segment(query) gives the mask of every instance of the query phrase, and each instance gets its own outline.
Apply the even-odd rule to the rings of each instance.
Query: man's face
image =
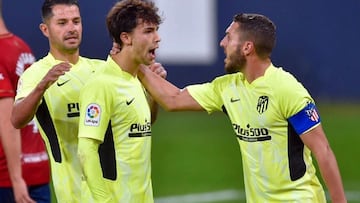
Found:
[[[222,40],[221,39],[220,45],[224,50],[226,56],[224,60],[225,66],[225,71],[228,73],[233,73],[241,71],[244,67],[246,63],[246,59],[244,53],[242,52],[242,48],[243,44],[242,44],[240,39],[239,25],[238,23],[232,22],[228,28],[226,30],[226,34]]]
[[[60,52],[72,53],[78,51],[79,46],[81,42],[82,32],[82,26],[79,8],[75,5],[55,5],[52,10],[53,16],[46,20],[45,25],[45,29],[42,29],[44,35],[48,37],[51,48],[58,50]]]
[[[132,49],[135,58],[138,63],[141,63],[147,65],[154,63],[156,57],[155,50],[159,47],[160,37],[158,33],[158,25],[150,23],[146,23],[141,20],[140,21],[134,30],[130,33]]]

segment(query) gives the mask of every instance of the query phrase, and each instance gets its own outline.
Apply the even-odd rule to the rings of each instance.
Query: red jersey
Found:
[[[7,97],[15,97],[17,84],[19,77],[27,67],[29,67],[35,60],[30,48],[23,40],[13,34],[9,33],[8,34],[0,35],[0,98]],[[21,131],[22,169],[23,177],[28,186],[48,183],[50,178],[49,169],[50,171],[48,157],[46,151],[45,146],[36,126],[34,121],[25,126]],[[6,159],[1,142],[0,145],[0,187],[12,187],[7,166]]]

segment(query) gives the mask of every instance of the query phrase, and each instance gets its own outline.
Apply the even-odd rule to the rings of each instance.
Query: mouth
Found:
[[[73,35],[71,36],[67,36],[63,39],[66,41],[78,41],[79,40],[78,36]]]
[[[157,57],[156,56],[155,50],[158,48],[153,48],[155,49],[150,49],[148,53],[149,53],[151,59],[153,60]]]

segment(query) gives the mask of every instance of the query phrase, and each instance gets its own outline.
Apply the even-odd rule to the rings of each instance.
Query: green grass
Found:
[[[239,189],[243,187],[241,160],[237,142],[231,127],[230,123],[224,115],[219,113],[210,116],[204,112],[179,112],[173,113],[161,112],[153,128],[152,164],[154,195],[159,196],[171,195],[211,191],[232,188],[237,188]]]
[[[204,112],[172,112],[172,113],[160,111],[158,119],[153,127],[152,170],[153,185],[155,197],[215,191],[219,190],[236,189],[243,192],[243,178],[241,160],[237,142],[227,117],[221,113],[217,113],[210,115]],[[360,126],[360,105],[318,104],[319,111],[322,117],[322,124],[332,148],[336,156],[342,176],[345,190],[360,192],[360,146],[356,146],[360,143],[360,132],[357,127]],[[349,201],[349,203],[360,202],[360,201]]]
[[[328,139],[333,150],[337,158],[338,163],[341,173],[344,184],[345,190],[356,190],[360,192],[360,145],[360,131],[358,127],[360,127],[360,105],[348,104],[350,105],[330,105],[326,104],[328,105],[319,106],[319,110],[322,117],[322,123]]]
[[[243,175],[242,171],[241,158],[237,141],[227,117],[221,113],[217,113],[210,115],[204,112],[168,112],[160,111],[158,119],[154,125],[152,136],[153,140],[152,153],[152,173],[154,196],[159,197],[184,194],[209,192],[221,190],[234,189],[243,192]],[[360,131],[357,126],[360,126],[360,104],[355,105],[323,104],[319,103],[318,106],[322,119],[323,127],[326,133],[331,146],[337,158],[343,181],[345,190],[350,191],[356,191],[360,193],[360,147]],[[239,203],[239,201],[224,201],[219,203]],[[349,203],[360,203],[360,201],[349,201]]]

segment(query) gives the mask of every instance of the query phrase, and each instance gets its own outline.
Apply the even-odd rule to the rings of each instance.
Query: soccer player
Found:
[[[96,70],[104,61],[86,58],[79,55],[79,47],[82,37],[82,24],[78,2],[75,0],[45,0],[42,6],[42,22],[39,28],[49,41],[50,50],[47,56],[39,60],[26,70],[20,78],[16,100],[12,115],[12,120],[15,127],[22,127],[30,121],[36,116],[42,138],[45,142],[50,159],[51,167],[51,175],[57,202],[69,202],[73,203],[82,202],[89,202],[90,200],[85,198],[81,200],[81,169],[77,154],[77,141],[79,114],[79,90],[88,79],[94,76]]]
[[[316,176],[311,154],[316,158],[323,179],[329,191],[332,202],[342,203],[346,202],[342,181],[335,156],[330,147],[321,125],[320,118],[313,99],[305,88],[292,75],[281,68],[273,66],[270,56],[275,43],[275,26],[272,21],[263,15],[255,14],[237,14],[227,29],[225,35],[219,45],[224,48],[226,57],[224,61],[227,74],[216,78],[210,83],[191,85],[182,90],[157,76],[145,67],[140,68],[139,78],[158,103],[169,111],[182,111],[187,110],[212,112],[217,111],[223,111],[230,119],[239,143],[242,156],[245,187],[247,202],[310,202],[325,203],[326,199],[323,188]]]
[[[35,124],[31,122],[22,129],[18,130],[13,127],[10,120],[16,91],[16,87],[20,74],[33,63],[35,59],[28,45],[20,38],[12,33],[8,30],[2,17],[2,0],[0,0],[0,107],[1,111],[0,118],[0,202],[7,203],[23,202],[24,203],[50,203],[49,173],[50,173],[48,157],[43,142]]]
[[[107,15],[107,28],[112,38],[120,47],[120,52],[108,57],[102,73],[86,83],[80,94],[79,153],[80,160],[83,168],[85,179],[96,202],[154,203],[152,190],[150,157],[151,153],[151,125],[152,121],[150,113],[149,103],[147,102],[145,90],[137,78],[137,74],[140,64],[150,65],[155,63],[155,51],[159,45],[160,39],[158,29],[161,19],[157,13],[158,9],[152,1],[132,0],[123,0],[115,4]],[[157,69],[160,76],[165,77],[165,71],[156,63],[150,67]]]

